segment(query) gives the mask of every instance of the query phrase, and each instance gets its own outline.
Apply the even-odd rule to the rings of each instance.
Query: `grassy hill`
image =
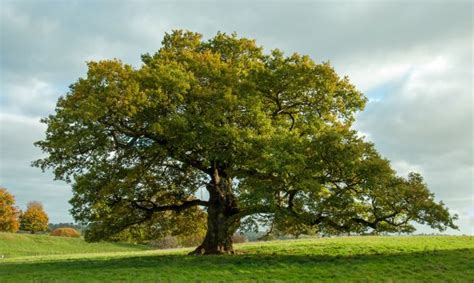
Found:
[[[76,254],[81,249],[72,249],[70,254],[62,252],[63,246],[55,239],[50,241],[50,252],[37,256],[23,257],[23,253],[17,253],[10,247],[11,257],[0,260],[0,282],[23,282],[28,281],[51,282],[102,282],[106,281],[137,282],[204,282],[221,281],[267,282],[362,281],[381,281],[474,282],[474,237],[447,236],[377,237],[348,237],[250,243],[236,245],[237,255],[229,256],[185,256],[190,249],[164,250],[140,250],[144,247],[105,244],[93,244],[81,243],[77,239],[77,245],[82,245],[83,252],[95,252],[103,245],[102,253]],[[6,247],[2,242],[6,235],[0,235],[0,252]],[[17,242],[27,239],[35,242],[31,238],[36,236],[17,238]],[[30,242],[25,242],[27,248]],[[93,248],[89,245],[98,245]]]
[[[122,252],[133,251],[138,251],[148,249],[144,246],[120,243],[86,243],[82,238],[53,237],[48,235],[14,234],[0,232],[0,257],[8,258],[26,256],[36,256],[62,254],[93,253]]]

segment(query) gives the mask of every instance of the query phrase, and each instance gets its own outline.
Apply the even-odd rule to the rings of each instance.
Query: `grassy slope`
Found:
[[[0,258],[2,255],[7,258],[22,256],[32,256],[58,254],[92,253],[114,252],[139,251],[147,248],[143,246],[118,243],[87,243],[82,239],[78,238],[56,237],[45,235],[15,234],[0,232]]]
[[[184,256],[188,249],[164,251],[146,251],[96,254],[62,255],[11,258],[0,261],[0,282],[12,282],[36,281],[43,282],[65,282],[69,281],[80,282],[124,281],[135,282],[185,282],[232,281],[272,282],[291,281],[295,282],[326,281],[383,281],[474,282],[474,237],[419,237],[354,237],[289,241],[281,241],[236,245],[239,255],[229,256],[210,256],[206,257]]]

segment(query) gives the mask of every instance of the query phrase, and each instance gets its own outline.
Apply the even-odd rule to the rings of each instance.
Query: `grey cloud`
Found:
[[[63,94],[65,90],[61,89],[54,85],[34,78],[23,78],[21,82],[13,81],[5,81],[0,87],[0,93],[2,93],[1,104],[1,108],[5,113],[16,114],[33,117],[46,116],[54,110],[55,102],[59,95]]]
[[[473,118],[472,110],[473,105],[471,75],[472,71],[470,63],[473,56],[466,52],[459,54],[448,54],[445,62],[428,62],[423,66],[412,66],[407,78],[381,100],[369,103],[366,110],[358,116],[357,127],[363,132],[368,132],[374,140],[376,144],[380,144],[382,151],[386,151],[390,148],[393,155],[405,160],[409,159],[415,163],[426,163],[433,167],[438,163],[433,160],[456,160],[455,164],[462,167],[473,166],[473,151],[472,140]],[[471,49],[467,45],[464,49]],[[449,55],[453,57],[449,59]]]
[[[461,199],[473,200],[472,49],[472,2],[445,2],[421,1],[411,2],[376,1],[342,2],[275,2],[231,1],[225,2],[85,1],[1,1],[1,67],[0,100],[2,114],[0,122],[1,146],[0,183],[14,191],[22,205],[28,200],[41,198],[47,208],[55,213],[53,221],[63,221],[68,208],[67,201],[71,193],[67,185],[52,181],[51,173],[42,174],[38,169],[29,167],[29,162],[41,154],[31,143],[41,138],[44,128],[37,122],[38,118],[52,112],[56,101],[78,77],[86,75],[85,61],[117,57],[137,67],[140,63],[140,55],[147,52],[153,53],[158,49],[164,33],[177,28],[189,29],[210,37],[220,30],[254,38],[267,49],[279,48],[288,53],[297,52],[309,55],[317,61],[330,60],[339,73],[348,75],[357,87],[366,92],[373,100],[359,116],[356,128],[367,134],[384,156],[392,160],[395,167],[404,172],[410,169],[421,170],[432,190],[454,210],[466,216],[474,208],[473,201],[457,201]],[[442,57],[450,67],[439,72],[430,72],[422,67]],[[469,230],[467,216],[461,221],[464,231]],[[380,98],[373,96],[384,88],[384,96]]]
[[[368,139],[374,142],[381,153],[390,159],[399,173],[405,174],[409,171],[421,171],[430,188],[435,194],[438,200],[443,200],[451,209],[459,214],[460,233],[471,234],[473,231],[469,223],[473,221],[467,212],[474,209],[474,183],[473,120],[472,73],[472,43],[456,46],[447,45],[426,55],[407,52],[403,53],[405,59],[412,58],[398,75],[400,79],[387,92],[383,98],[369,103],[365,111],[358,115],[356,128],[368,135]],[[429,231],[424,227],[422,231]]]
[[[83,68],[83,62],[87,56],[119,57],[131,63],[139,63],[139,53],[155,51],[159,46],[163,33],[173,28],[185,28],[198,31],[210,36],[219,30],[255,37],[264,45],[313,55],[317,61],[352,56],[357,53],[367,55],[410,47],[421,42],[428,43],[464,36],[470,33],[471,12],[469,3],[458,2],[450,3],[399,3],[385,3],[365,2],[332,4],[328,2],[313,3],[305,2],[272,2],[244,3],[232,2],[172,3],[139,1],[133,2],[95,1],[82,5],[77,2],[42,1],[38,2],[19,1],[5,3],[2,15],[2,40],[5,53],[3,64],[14,72],[28,69],[57,77],[66,70],[69,74],[73,69],[77,75]]]
[[[259,43],[268,48],[280,48],[290,52],[308,53],[317,61],[330,60],[343,69],[357,58],[356,68],[364,68],[374,56],[385,58],[398,50],[417,47],[428,51],[459,37],[465,37],[471,32],[469,3],[458,2],[452,3],[389,3],[361,2],[332,4],[328,2],[313,3],[307,2],[279,2],[275,3],[265,2],[197,2],[175,3],[140,1],[129,2],[115,1],[88,1],[83,5],[76,1],[59,2],[55,1],[12,1],[2,3],[1,16],[2,80],[11,85],[23,85],[25,79],[35,78],[58,86],[65,91],[68,85],[86,72],[85,61],[117,57],[128,63],[140,65],[140,54],[157,51],[164,32],[177,28],[196,30],[210,37],[217,31],[236,32],[242,35],[257,38]],[[7,89],[1,89],[1,93],[9,93]],[[49,96],[44,99],[56,100]]]
[[[22,116],[4,115],[0,116],[0,125],[2,125],[0,133],[0,186],[5,187],[16,197],[16,203],[21,209],[25,209],[28,202],[33,200],[42,202],[52,221],[57,222],[68,222],[72,221],[72,217],[67,213],[70,207],[67,201],[72,195],[71,189],[64,182],[52,182],[53,176],[51,173],[43,173],[36,168],[30,168],[31,161],[41,157],[42,155],[39,149],[33,147],[33,143],[44,137],[44,128],[33,118],[26,118]]]

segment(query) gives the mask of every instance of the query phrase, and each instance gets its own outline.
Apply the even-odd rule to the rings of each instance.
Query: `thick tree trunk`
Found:
[[[231,190],[232,186],[231,179],[229,178],[219,176],[216,169],[216,173],[213,177],[213,180],[208,189],[210,195],[208,209],[207,211],[208,215],[207,232],[203,243],[192,252],[190,254],[200,255],[217,254],[233,254],[232,236],[238,228],[241,220],[235,217],[239,210],[234,196]]]

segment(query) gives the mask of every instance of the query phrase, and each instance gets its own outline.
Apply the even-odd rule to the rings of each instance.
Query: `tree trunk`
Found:
[[[234,196],[232,192],[232,187],[231,178],[223,177],[221,178],[216,169],[216,171],[208,188],[209,192],[209,196],[207,232],[203,243],[192,252],[190,254],[200,255],[217,254],[233,254],[232,236],[238,228],[240,224],[240,219],[235,217],[239,210]]]

